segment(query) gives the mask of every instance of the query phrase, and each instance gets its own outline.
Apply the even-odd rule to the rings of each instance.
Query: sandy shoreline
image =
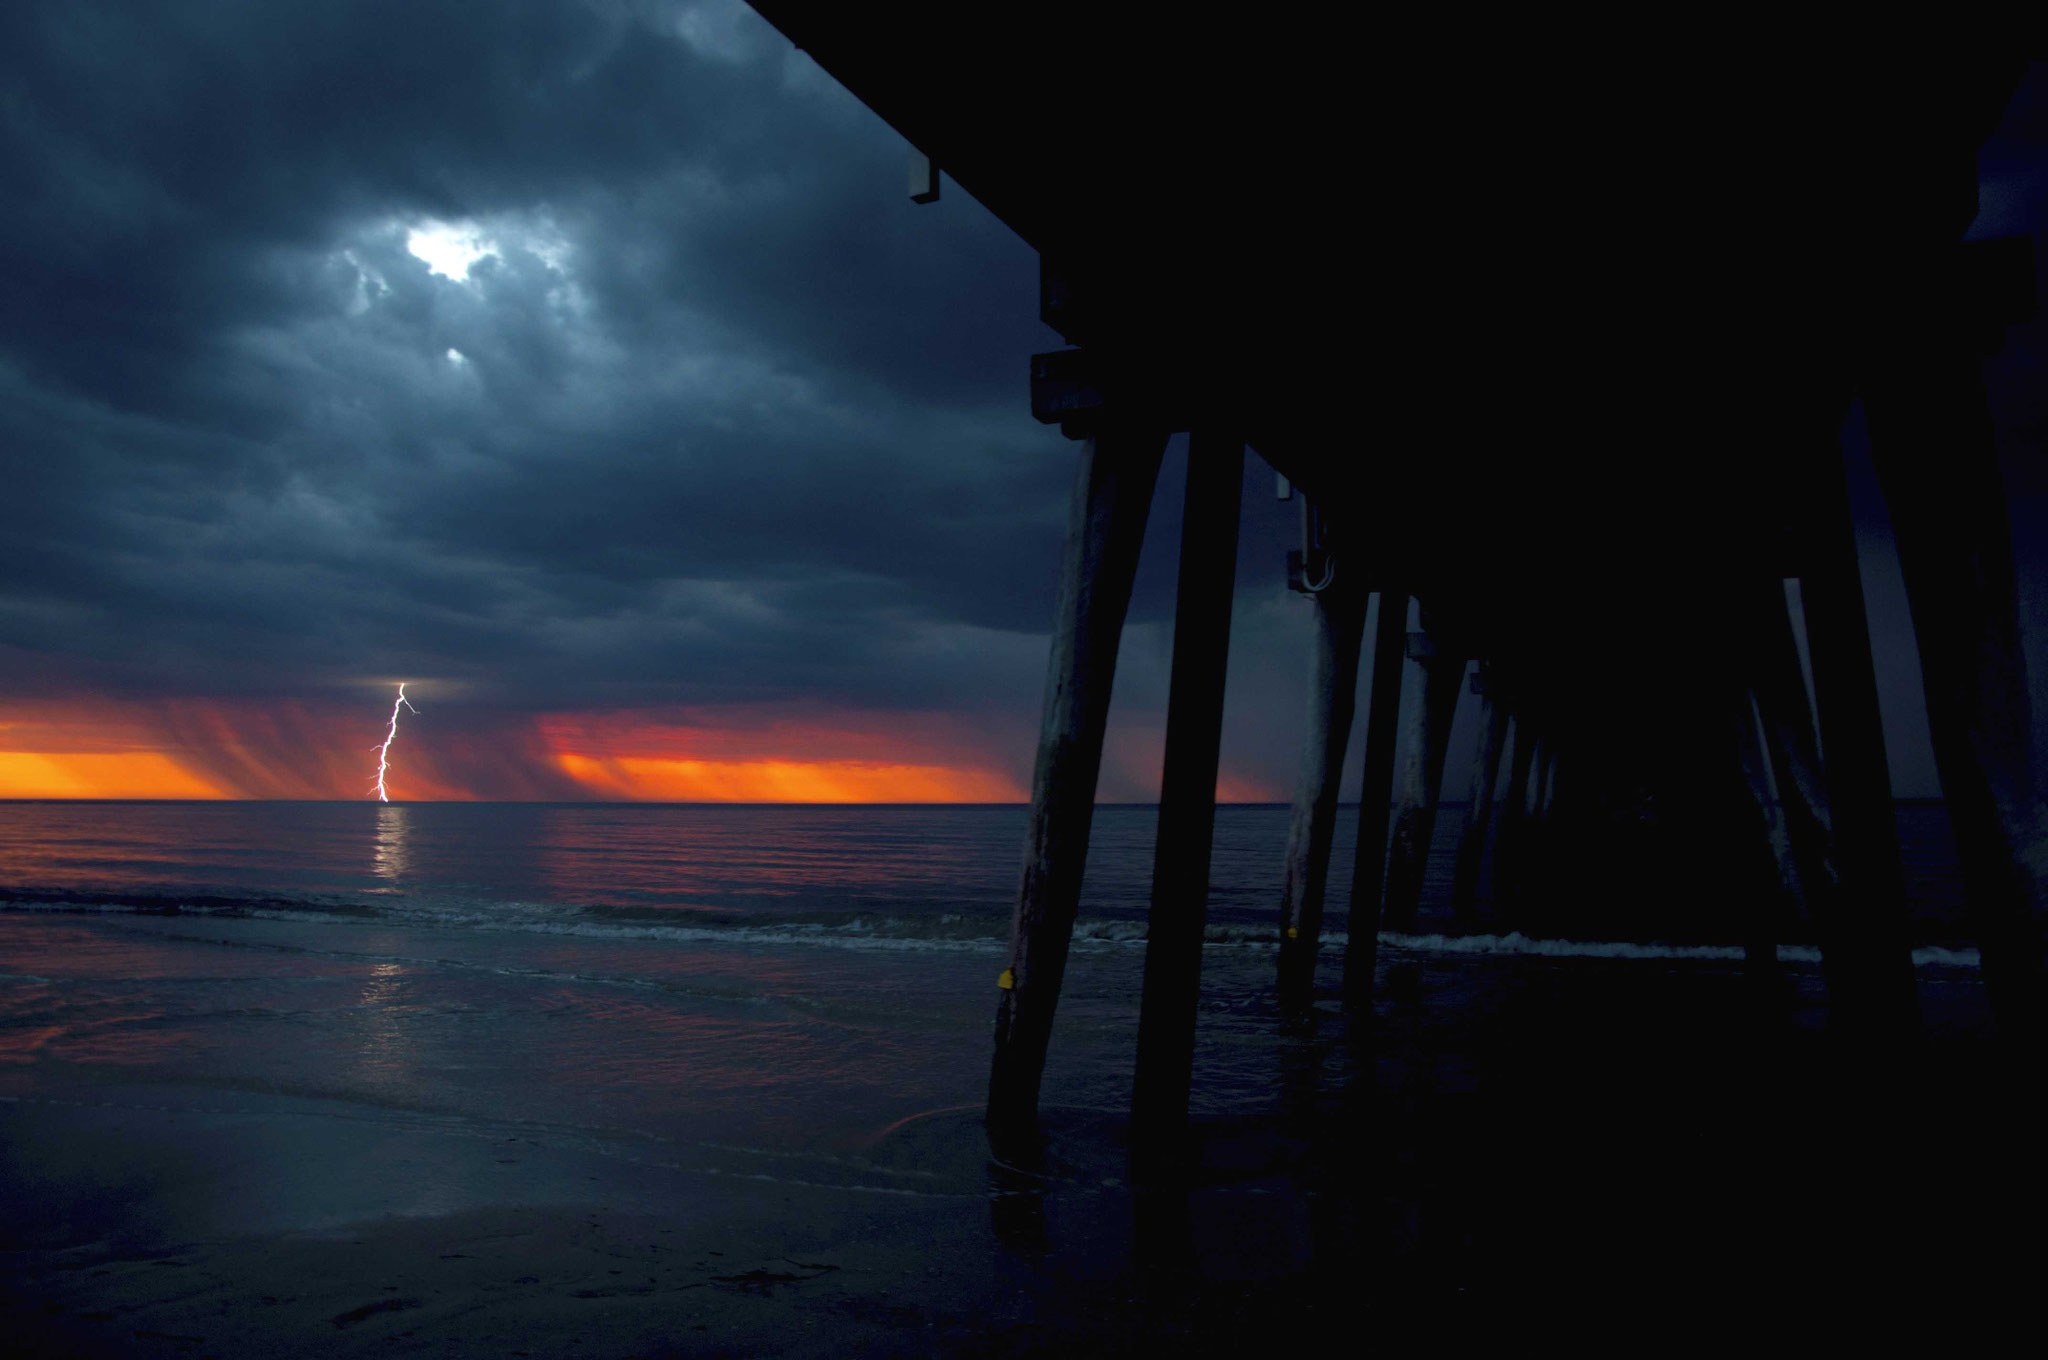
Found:
[[[1817,978],[1799,973],[1761,990],[1724,966],[1579,959],[1385,959],[1374,1023],[1354,1033],[1332,1005],[1303,1028],[1255,1014],[1206,1057],[1257,1068],[1273,1095],[1257,1112],[1202,1122],[1197,1170],[1137,1189],[1116,1115],[1055,1108],[1037,1161],[995,1162],[973,1107],[915,1115],[858,1137],[812,1137],[797,1116],[832,1117],[837,1088],[808,1086],[776,1138],[704,1137],[690,1121],[620,1122],[577,1066],[616,1053],[670,1056],[694,1030],[539,1009],[526,1030],[460,1005],[468,972],[430,972],[416,997],[385,998],[352,955],[319,955],[361,1001],[246,1023],[276,967],[309,968],[304,953],[235,951],[233,972],[149,937],[142,1003],[92,983],[53,984],[44,1008],[92,1039],[72,1052],[23,1041],[0,1073],[0,1336],[22,1355],[881,1356],[1233,1354],[1305,1347],[1323,1337],[1562,1337],[1800,1318],[1845,1330],[1894,1326],[1899,1305],[1968,1297],[1971,1317],[2030,1308],[2042,1266],[2039,1074],[1988,1038],[1975,972],[1924,976],[1930,1038],[1877,1063],[1848,1063],[1826,1034]],[[687,1105],[728,1098],[704,1081],[734,1067],[631,1067],[622,1089]],[[409,1052],[431,1081],[338,1081],[334,1057]],[[484,1062],[507,1033],[552,1041],[516,1085]],[[195,1043],[191,1021],[150,1028],[181,995],[190,1011],[245,1042]],[[768,1066],[790,1051],[715,1030],[716,1052]],[[1110,1001],[1076,990],[1067,1033],[1118,1020]],[[853,1053],[887,1035],[861,1012],[833,1022]],[[69,944],[37,967],[85,972],[98,956]],[[480,1015],[483,1043],[454,1046],[447,1035]],[[125,1025],[93,1030],[97,996]],[[474,1091],[520,1095],[491,1109]],[[100,960],[131,973],[132,951]]]
[[[1686,1081],[1555,1064],[1493,1094],[1382,1090],[1290,1125],[1209,1126],[1201,1171],[1186,1194],[1133,1193],[1115,1119],[1067,1113],[1037,1174],[993,1168],[971,1111],[911,1120],[860,1158],[712,1173],[613,1148],[567,1148],[419,1123],[371,1128],[285,1097],[222,1099],[216,1111],[168,1110],[147,1087],[0,1102],[0,1199],[9,1209],[0,1328],[18,1355],[887,1356],[1235,1354],[1347,1334],[1455,1342],[1795,1326],[1854,1336],[1941,1322],[1964,1299],[1973,1323],[2028,1313],[2043,1260],[2036,1232],[2044,1197],[2033,1104],[1948,1051],[1928,1053],[1910,1081],[1831,1085],[1828,1068],[1789,1068],[1763,1087],[1733,1077],[1747,1059],[1697,1065]]]
[[[0,1317],[17,1353],[63,1355],[956,1355],[1114,1352],[1151,1338],[1202,1350],[1205,1329],[1231,1332],[1267,1312],[1309,1248],[1297,1186],[1257,1165],[1207,1194],[1210,1248],[1193,1273],[1148,1290],[1133,1283],[1132,1202],[1116,1149],[1084,1130],[1085,1165],[1067,1157],[1042,1181],[991,1187],[985,1145],[970,1111],[906,1125],[862,1166],[811,1162],[751,1171],[684,1169],[621,1149],[572,1150],[419,1123],[366,1125],[318,1102],[255,1095],[222,1095],[207,1109],[173,1108],[176,1092],[119,1086],[86,1098],[17,1097],[0,1104],[4,1202],[12,1207]]]

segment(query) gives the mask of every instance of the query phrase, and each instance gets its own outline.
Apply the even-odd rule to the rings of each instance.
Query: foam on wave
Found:
[[[545,901],[410,897],[364,901],[337,896],[285,897],[225,892],[105,892],[24,888],[0,890],[0,909],[28,912],[176,915],[333,923],[369,919],[441,928],[504,930],[605,939],[820,947],[871,951],[988,954],[1008,949],[1008,922],[991,914],[940,913],[928,916],[901,916],[871,912],[819,912],[778,918],[716,910],[592,908]],[[1533,938],[1520,932],[1473,934],[1383,932],[1378,939],[1385,949],[1425,954],[1740,963],[1745,954],[1740,945]],[[1082,918],[1074,925],[1074,947],[1088,952],[1143,948],[1148,928],[1141,918]],[[1211,922],[1204,931],[1206,948],[1274,951],[1280,942],[1277,921]],[[1912,951],[1919,968],[1974,969],[1982,966],[1978,949],[1925,946]],[[1779,962],[1817,967],[1822,953],[1812,944],[1780,944]],[[1344,930],[1324,931],[1319,943],[1324,954],[1341,954],[1349,940]]]

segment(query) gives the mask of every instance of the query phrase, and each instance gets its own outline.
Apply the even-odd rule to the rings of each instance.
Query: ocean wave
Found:
[[[1740,962],[1747,956],[1742,946],[1653,942],[1649,943],[1533,938],[1514,931],[1504,935],[1405,934],[1386,932],[1379,937],[1382,946],[1424,953],[1650,960]],[[1977,949],[1928,946],[1912,950],[1915,967],[1981,968],[1981,955]],[[1778,962],[1818,965],[1824,960],[1821,949],[1813,945],[1779,944],[1776,951]]]
[[[503,923],[496,928],[532,933],[620,940],[660,940],[684,943],[735,943],[836,948],[879,951],[912,951],[988,953],[1007,947],[1007,941],[993,936],[951,938],[926,935],[877,933],[870,930],[804,924],[688,925],[632,925],[568,921]]]
[[[1651,942],[1590,941],[1526,936],[1520,933],[1456,935],[1383,932],[1380,937],[1381,946],[1420,953],[1655,960],[1742,961],[1746,953],[1740,946]],[[1780,961],[1818,962],[1819,952],[1803,946],[1779,946]]]
[[[308,896],[282,897],[278,895],[208,890],[201,891],[0,887],[0,910],[33,913],[99,913],[166,916],[247,917],[263,911],[297,912],[316,918],[345,917],[365,918],[380,915],[382,908],[343,897]]]
[[[95,913],[337,923],[381,923],[626,940],[882,951],[993,954],[1008,950],[1009,921],[989,913],[945,912],[916,916],[869,911],[813,911],[769,915],[725,909],[587,906],[539,900],[393,896],[366,901],[347,896],[248,894],[214,891],[103,891],[0,887],[0,910],[30,913]],[[1475,934],[1382,932],[1378,939],[1383,948],[1422,954],[1740,963],[1743,947],[1731,944],[1589,940],[1528,936],[1518,932]],[[1143,949],[1148,936],[1147,922],[1131,917],[1082,917],[1074,923],[1073,948],[1087,953]],[[1276,951],[1281,940],[1278,920],[1210,922],[1203,930],[1208,949]],[[1924,946],[1912,951],[1918,968],[1975,969],[1982,966],[1977,949]],[[1821,950],[1809,944],[1779,944],[1781,964],[1820,965]],[[1341,954],[1349,943],[1345,930],[1323,931],[1317,944],[1324,955]]]

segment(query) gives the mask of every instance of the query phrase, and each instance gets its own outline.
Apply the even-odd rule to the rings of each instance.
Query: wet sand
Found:
[[[1928,985],[1932,1039],[1878,1062],[1848,1062],[1819,1026],[1811,980],[1760,997],[1728,970],[1522,964],[1497,996],[1472,987],[1488,970],[1459,961],[1388,967],[1371,1036],[1350,1036],[1331,1010],[1276,1050],[1299,1079],[1294,1098],[1258,1118],[1204,1121],[1187,1166],[1132,1164],[1114,1114],[1053,1110],[1046,1144],[992,1155],[974,1109],[912,1117],[844,1156],[724,1148],[706,1161],[658,1139],[600,1138],[250,1090],[104,1081],[79,1068],[63,1083],[1,1083],[0,1202],[7,1208],[0,1331],[27,1355],[863,1355],[1213,1354],[1373,1340],[1659,1340],[1725,1329],[1846,1339],[2028,1314],[2043,1265],[2039,1087],[1982,1029],[1981,991],[1973,977]]]
[[[1168,1339],[1191,1351],[1247,1331],[1306,1331],[1313,1317],[1285,1320],[1276,1309],[1315,1245],[1288,1145],[1256,1134],[1257,1149],[1194,1196],[1195,1233],[1176,1232],[1167,1252],[1190,1269],[1144,1284],[1133,1274],[1133,1196],[1114,1120],[1070,1114],[1033,1172],[993,1166],[975,1111],[944,1112],[905,1123],[859,1157],[710,1171],[680,1167],[618,1147],[571,1153],[517,1135],[361,1122],[327,1103],[224,1093],[209,1110],[171,1107],[177,1093],[115,1086],[89,1100],[15,1099],[0,1106],[9,1225],[0,1321],[18,1353],[98,1355],[938,1355],[1108,1353]]]

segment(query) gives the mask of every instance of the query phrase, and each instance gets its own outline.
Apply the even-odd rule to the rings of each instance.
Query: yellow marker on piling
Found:
[[[1287,938],[1291,940],[1298,938],[1298,928],[1293,926],[1288,926],[1285,932]]]
[[[1014,990],[1015,982],[1013,969],[1007,968],[998,976],[997,985],[1001,990]]]

